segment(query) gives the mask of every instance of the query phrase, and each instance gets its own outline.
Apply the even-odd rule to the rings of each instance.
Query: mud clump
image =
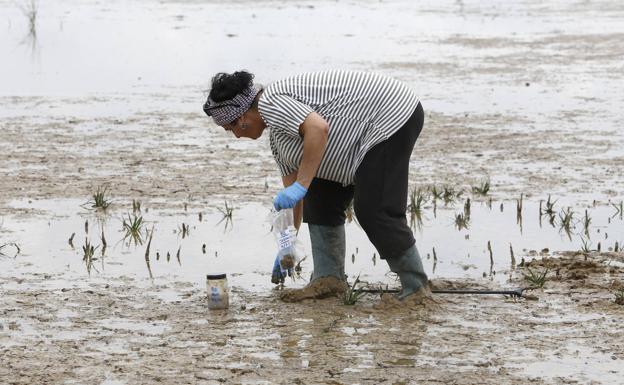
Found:
[[[555,272],[554,280],[584,280],[593,275],[597,275],[609,273],[614,273],[613,267],[609,268],[601,259],[587,259],[581,254],[574,255],[562,255],[558,257],[546,258],[539,260],[534,260],[526,263],[526,267],[535,267],[546,268]]]
[[[295,267],[295,258],[290,254],[286,254],[281,258],[280,263],[281,268],[285,270],[287,269],[291,269]]]
[[[434,299],[431,291],[429,287],[425,287],[401,299],[397,296],[389,293],[383,293],[379,301],[379,302],[373,305],[373,309],[378,310],[423,310],[426,308],[431,308],[436,306],[438,302]]]
[[[322,277],[314,280],[301,289],[294,289],[283,292],[280,297],[284,302],[298,302],[307,299],[319,299],[342,295],[346,292],[348,288],[346,283],[336,277],[330,276],[326,277]]]

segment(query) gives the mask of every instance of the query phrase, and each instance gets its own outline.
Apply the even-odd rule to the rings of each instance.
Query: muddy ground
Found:
[[[624,254],[594,255],[567,255],[534,263],[533,268],[548,265],[552,274],[545,288],[528,291],[533,299],[435,295],[435,301],[422,308],[377,310],[371,307],[379,300],[373,294],[354,306],[345,306],[336,298],[287,305],[279,300],[277,292],[257,293],[233,290],[232,306],[227,312],[207,311],[205,292],[182,282],[172,282],[164,287],[138,288],[131,278],[91,283],[79,289],[69,282],[62,288],[51,290],[40,286],[43,280],[55,280],[63,277],[36,275],[26,276],[17,281],[9,276],[0,279],[3,297],[0,309],[0,376],[6,384],[82,383],[86,384],[153,383],[178,384],[259,383],[294,384],[430,384],[519,384],[534,383],[581,384],[618,383],[623,376],[624,345],[621,328],[624,321],[624,307],[615,303],[612,292],[624,281],[624,270],[620,267],[608,267],[604,261],[624,261]],[[485,287],[485,282],[441,282],[433,282],[437,288]],[[157,294],[172,287],[181,294],[176,300],[164,300]]]
[[[0,273],[0,382],[4,384],[416,384],[620,384],[624,375],[624,306],[617,304],[615,294],[624,282],[622,253],[563,254],[556,258],[532,262],[534,269],[550,268],[546,287],[529,292],[537,298],[516,300],[499,296],[435,296],[436,303],[417,309],[374,310],[375,296],[368,296],[355,306],[345,306],[338,298],[285,305],[274,290],[251,291],[232,287],[232,307],[226,312],[207,311],[204,288],[181,279],[151,285],[135,276],[70,278],[61,273]],[[624,199],[622,85],[623,28],[614,26],[624,13],[619,1],[568,3],[520,1],[503,8],[462,2],[423,6],[423,18],[438,20],[428,32],[412,33],[400,22],[394,39],[343,43],[345,48],[372,43],[401,50],[372,57],[367,51],[350,60],[340,57],[306,58],[304,70],[334,66],[378,71],[404,80],[420,91],[427,118],[412,159],[411,185],[450,184],[467,188],[489,176],[495,200],[512,200],[521,195],[545,199],[548,193],[570,202],[618,202]],[[180,209],[185,202],[214,209],[226,199],[240,205],[250,202],[268,203],[281,184],[265,137],[257,141],[236,141],[200,113],[207,73],[240,67],[240,61],[202,69],[194,80],[180,69],[182,80],[119,91],[64,92],[66,72],[83,71],[68,54],[67,65],[46,72],[58,91],[32,91],[32,83],[47,83],[16,65],[1,78],[10,90],[0,93],[0,217],[4,222],[0,243],[14,240],[10,223],[50,215],[40,210],[14,207],[14,200],[88,198],[96,186],[107,183],[118,203],[139,199],[152,208]],[[187,41],[197,39],[196,2],[174,2],[159,15],[194,33]],[[276,8],[307,21],[314,12],[332,8],[334,3],[319,2],[308,6],[281,5]],[[229,56],[238,59],[252,55],[227,26],[216,25],[218,33],[228,32]],[[504,19],[530,32],[497,36],[479,28]],[[254,68],[276,77],[286,75],[281,60],[263,55]],[[492,281],[471,280],[435,282],[438,287],[493,287]],[[339,20],[341,38],[350,39],[375,28],[351,27]],[[115,87],[131,76],[108,75],[105,62],[98,73]],[[527,287],[520,269],[505,287]],[[383,12],[382,3],[362,7],[342,4],[354,13],[362,9]],[[245,1],[222,7],[235,14],[250,7]],[[71,32],[71,16],[49,23]],[[275,2],[259,2],[259,15],[274,11]],[[101,16],[126,14],[115,4]],[[54,45],[40,32],[43,49],[53,50]],[[20,24],[12,21],[5,36],[12,37]],[[448,18],[460,20],[458,28],[437,29],[438,25],[455,25]],[[172,67],[190,70],[187,58]],[[226,18],[235,27],[242,28],[243,20]],[[220,4],[207,2],[208,13]],[[193,47],[186,57],[201,53]],[[403,9],[389,11],[398,18]],[[181,45],[161,40],[159,44]]]

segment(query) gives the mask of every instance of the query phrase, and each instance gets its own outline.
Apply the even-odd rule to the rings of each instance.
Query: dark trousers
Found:
[[[356,218],[379,253],[382,259],[397,257],[415,243],[413,235],[406,218],[408,187],[409,161],[414,145],[423,127],[424,113],[420,102],[414,112],[404,125],[388,139],[378,144],[368,151],[356,172],[354,185],[343,186],[339,183],[317,178],[313,180],[304,199],[303,220],[309,224],[332,226],[339,226],[345,223],[345,211],[352,200]]]

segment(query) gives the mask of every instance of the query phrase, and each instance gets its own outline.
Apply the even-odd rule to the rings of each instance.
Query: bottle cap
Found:
[[[226,278],[226,274],[208,274],[206,277],[207,280],[213,280],[224,279]]]

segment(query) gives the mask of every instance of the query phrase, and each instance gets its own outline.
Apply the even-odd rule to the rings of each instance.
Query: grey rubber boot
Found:
[[[396,258],[387,258],[386,260],[390,268],[390,270],[398,274],[401,283],[402,289],[398,296],[401,300],[402,299],[413,293],[418,291],[422,288],[428,288],[428,279],[426,274],[424,271],[420,256],[415,244]]]
[[[346,250],[345,241],[345,232],[344,225],[336,226],[327,226],[308,224],[311,243],[314,269],[312,277],[312,281],[322,277],[333,276],[345,281],[345,276],[344,272],[345,266],[345,254]]]

